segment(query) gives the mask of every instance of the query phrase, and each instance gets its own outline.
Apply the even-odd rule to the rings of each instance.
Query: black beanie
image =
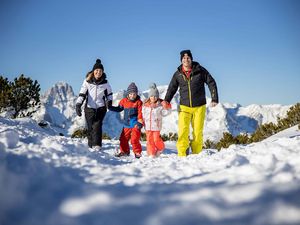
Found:
[[[104,70],[104,68],[102,64],[101,65],[101,60],[99,59],[97,59],[96,62],[93,67],[93,71],[96,69],[102,69],[103,72]]]
[[[189,50],[182,50],[180,53],[180,61],[182,61],[182,59],[186,53],[189,57],[190,57],[193,62],[193,57],[191,51]]]

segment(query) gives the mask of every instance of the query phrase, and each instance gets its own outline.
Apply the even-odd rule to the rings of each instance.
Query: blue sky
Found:
[[[43,92],[59,81],[65,81],[72,86],[77,95],[86,73],[92,68],[97,58],[101,59],[114,92],[126,88],[130,82],[135,81],[141,91],[147,89],[150,83],[154,81],[158,85],[167,85],[180,62],[178,53],[183,49],[191,49],[195,60],[205,67],[213,76],[217,82],[221,102],[239,103],[243,105],[256,104],[293,104],[300,101],[299,85],[300,81],[300,2],[296,0],[222,0],[203,1],[199,0],[164,0],[91,1],[85,0],[48,1],[28,0],[0,0],[0,74],[11,79],[23,74],[39,81]]]

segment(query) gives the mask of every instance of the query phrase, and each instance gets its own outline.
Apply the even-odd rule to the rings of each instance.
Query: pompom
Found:
[[[99,59],[97,59],[96,62],[97,63],[101,64],[101,60]]]
[[[155,83],[151,83],[149,87],[151,89],[156,89],[156,84]]]

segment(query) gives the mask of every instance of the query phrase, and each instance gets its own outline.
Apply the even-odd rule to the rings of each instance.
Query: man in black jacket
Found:
[[[178,122],[178,139],[177,144],[178,156],[186,156],[189,152],[189,148],[190,146],[193,154],[197,154],[201,152],[203,144],[203,130],[206,111],[205,83],[208,85],[211,95],[212,100],[211,104],[212,108],[218,104],[218,94],[216,82],[209,72],[197,62],[193,61],[193,57],[190,50],[184,50],[180,52],[181,64],[174,74],[170,83],[164,101],[169,102],[169,104],[179,87],[180,101],[180,108]],[[193,139],[190,144],[189,137],[189,132],[190,124],[192,125],[193,131]]]

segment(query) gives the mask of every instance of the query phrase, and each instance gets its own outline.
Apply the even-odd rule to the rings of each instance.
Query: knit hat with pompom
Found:
[[[104,68],[102,64],[101,65],[101,60],[99,59],[97,59],[96,62],[93,67],[93,71],[96,69],[102,69],[103,72],[104,70]]]
[[[151,83],[149,87],[150,89],[149,93],[149,97],[154,96],[157,98],[159,98],[159,92],[155,83]]]
[[[134,82],[130,83],[130,84],[127,89],[126,94],[129,95],[130,93],[134,93],[138,94],[138,89],[135,83]]]

